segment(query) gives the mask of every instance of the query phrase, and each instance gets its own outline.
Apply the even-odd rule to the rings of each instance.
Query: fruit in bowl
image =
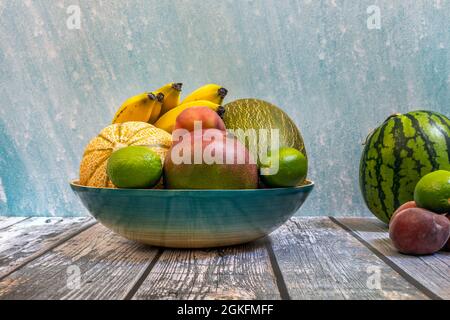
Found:
[[[206,129],[216,129],[224,131],[226,130],[225,126],[222,119],[220,117],[217,112],[214,111],[207,107],[198,106],[200,107],[195,107],[189,108],[183,111],[176,119],[174,130],[180,129],[184,129],[190,132],[195,130],[197,125],[199,130]]]
[[[211,84],[201,87],[190,94],[180,103],[181,83],[170,83],[155,91],[143,93],[126,100],[115,114],[112,125],[105,128],[86,147],[80,167],[80,180],[72,183],[71,187],[94,217],[105,226],[129,239],[152,245],[181,248],[196,248],[215,247],[239,244],[261,238],[274,230],[295,214],[313,189],[314,184],[306,180],[307,159],[300,133],[291,119],[280,109],[262,100],[248,99],[228,105],[229,117],[222,119],[225,108],[221,105],[228,91],[220,85]],[[258,165],[259,155],[266,155],[275,145],[282,148],[270,154],[271,164],[280,161],[279,170],[266,180],[266,188],[258,190],[260,177]],[[269,139],[246,140],[246,130],[269,131]],[[281,131],[280,142],[270,138],[279,138],[277,134],[272,135],[271,128]]]
[[[174,144],[168,153],[164,165],[164,181],[166,188],[171,189],[256,189],[258,186],[258,169],[256,163],[252,158],[247,149],[235,138],[230,136],[224,131],[216,129],[207,129],[205,130],[189,132],[179,137],[180,141],[175,140]]]
[[[240,99],[224,105],[223,118],[226,128],[234,134],[237,138],[242,143],[253,153],[258,150],[257,154],[252,154],[256,157],[263,157],[272,150],[281,147],[288,147],[298,149],[307,159],[307,154],[302,135],[294,122],[283,110],[272,104],[266,101],[258,99]],[[278,138],[276,142],[277,145],[272,145],[274,141],[269,138],[263,143],[262,139],[247,139],[247,135],[252,130],[258,132],[262,132],[266,131],[270,134],[272,130],[278,130]]]
[[[107,175],[114,185],[119,188],[150,188],[155,186],[160,181],[162,174],[162,164],[160,156],[156,152],[145,146],[129,146],[114,152],[110,157],[107,164]]]
[[[85,149],[80,166],[80,184],[93,187],[108,187],[113,189],[114,185],[108,177],[107,172],[107,166],[108,160],[113,153],[122,148],[130,146],[147,146],[157,154],[163,163],[166,154],[172,144],[172,139],[170,134],[147,123],[131,121],[133,122],[118,123],[108,126],[101,131],[98,136],[91,140]]]
[[[191,108],[200,106],[207,107],[214,111],[221,113],[223,112],[223,108],[221,105],[228,92],[228,90],[216,84],[208,84],[194,91],[185,98],[181,104],[165,113],[155,122],[155,126],[171,133],[174,129],[178,116],[184,111]]]
[[[306,157],[297,149],[286,147],[279,148],[281,149],[271,151],[267,162],[261,164],[261,179],[266,186],[273,187],[293,187],[301,184],[306,179],[308,166]]]

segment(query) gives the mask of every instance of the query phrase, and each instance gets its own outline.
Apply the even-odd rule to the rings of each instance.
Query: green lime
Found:
[[[159,155],[147,147],[143,146],[129,146],[114,152],[110,157],[107,164],[107,174],[113,184],[119,188],[149,188],[155,186],[160,180],[162,173],[162,163]]]
[[[308,163],[306,157],[298,150],[293,148],[283,147],[278,150],[272,151],[268,158],[268,162],[261,165],[261,178],[265,185],[269,187],[293,187],[298,185],[304,181],[307,175]]]
[[[430,211],[441,214],[450,212],[450,171],[440,170],[433,172],[426,175],[419,181],[415,188],[414,199],[419,207],[430,210]]]

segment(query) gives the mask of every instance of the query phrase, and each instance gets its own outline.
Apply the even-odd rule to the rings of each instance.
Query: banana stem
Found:
[[[223,99],[224,98],[227,96],[228,92],[228,90],[222,87],[222,88],[219,89],[218,92],[219,97]]]
[[[173,83],[172,86],[173,89],[177,91],[181,91],[182,89],[183,83]]]
[[[223,119],[223,117],[225,113],[226,110],[225,109],[223,106],[219,106],[217,110],[217,114]]]
[[[158,101],[159,102],[163,102],[163,101],[165,97],[163,93],[158,93],[156,97],[156,98]]]

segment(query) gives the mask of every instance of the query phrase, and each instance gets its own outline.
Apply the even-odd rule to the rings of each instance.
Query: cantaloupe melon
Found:
[[[227,104],[224,107],[225,111],[223,117],[223,119],[227,129],[232,129],[238,139],[248,147],[250,151],[254,150],[249,144],[248,140],[243,133],[235,130],[240,129],[244,130],[253,129],[257,130],[262,129],[279,129],[280,143],[280,147],[291,147],[296,149],[303,153],[307,157],[303,139],[296,125],[288,115],[283,110],[268,102],[256,99],[240,99]],[[272,147],[268,142],[269,151]]]
[[[163,163],[167,152],[171,146],[172,142],[171,135],[164,131],[144,122],[125,122],[111,125],[103,129],[98,136],[91,140],[84,152],[80,167],[80,179],[79,184],[94,187],[105,187],[112,188],[114,186],[107,176],[106,169],[108,160],[112,153],[121,148],[129,146],[147,146],[158,154]]]

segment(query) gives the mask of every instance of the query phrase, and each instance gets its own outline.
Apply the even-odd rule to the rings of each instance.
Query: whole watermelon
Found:
[[[435,112],[421,110],[391,116],[379,127],[372,132],[367,139],[360,163],[360,186],[365,202],[372,213],[385,223],[389,223],[391,216],[398,207],[407,202],[413,200],[414,189],[421,177],[433,171],[441,169],[450,171],[450,120],[443,115]]]

